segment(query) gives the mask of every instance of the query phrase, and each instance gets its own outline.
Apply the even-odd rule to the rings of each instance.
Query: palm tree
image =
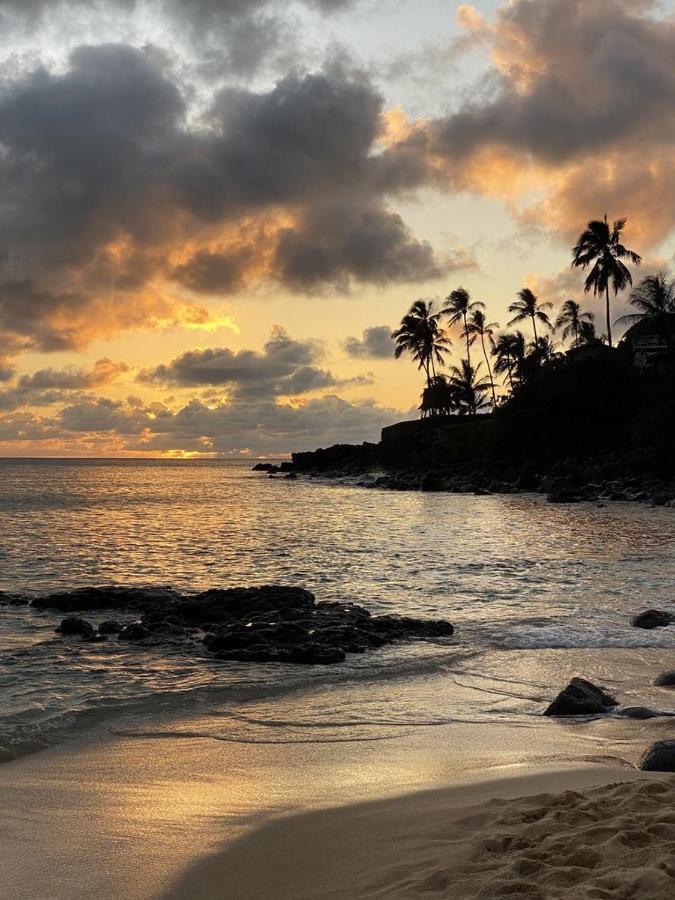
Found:
[[[549,328],[552,327],[547,313],[543,310],[552,308],[551,302],[540,303],[535,294],[528,288],[523,288],[517,294],[518,300],[509,305],[508,311],[514,315],[512,319],[508,322],[509,326],[522,322],[529,318],[532,322],[534,337],[535,342],[538,338],[537,329],[536,324],[537,320]]]
[[[481,343],[484,357],[488,370],[493,402],[493,407],[496,407],[496,395],[492,371],[486,346],[486,337],[492,346],[494,346],[493,334],[495,328],[499,327],[497,323],[487,323],[485,313],[480,309],[474,309],[463,333],[467,341],[467,349],[479,336]]]
[[[449,384],[445,376],[441,375],[437,375],[431,379],[431,381],[424,389],[422,396],[422,402],[420,406],[422,417],[442,415],[450,415],[454,408],[455,404],[455,393]]]
[[[615,221],[610,229],[606,213],[603,220],[594,220],[588,223],[586,230],[581,234],[573,250],[572,267],[580,267],[584,269],[592,265],[591,270],[585,281],[585,292],[593,291],[596,296],[604,293],[606,298],[606,316],[608,344],[611,348],[612,344],[609,286],[611,281],[615,296],[632,283],[632,275],[622,260],[627,259],[636,266],[641,263],[641,257],[636,253],[626,248],[621,242],[621,236],[627,220],[621,219]]]
[[[494,343],[492,353],[496,359],[494,370],[497,374],[507,374],[510,390],[514,390],[514,377],[519,377],[519,367],[525,355],[526,348],[524,335],[520,331],[501,333]]]
[[[444,365],[444,356],[452,345],[439,324],[441,314],[434,312],[433,301],[416,300],[401,321],[400,327],[392,333],[392,338],[395,342],[395,358],[399,358],[407,352],[425,373],[427,385],[431,384],[431,379],[436,376],[436,365]]]
[[[563,303],[559,314],[555,322],[555,329],[562,329],[562,335],[563,340],[567,340],[570,336],[574,335],[574,347],[579,347],[580,328],[583,321],[589,322],[593,322],[594,318],[593,314],[589,312],[581,312],[581,305],[570,298]]]
[[[668,344],[668,317],[675,314],[675,280],[669,280],[664,272],[659,274],[646,276],[631,293],[629,301],[633,306],[640,310],[640,312],[624,315],[618,319],[616,324],[622,324],[631,325],[648,319],[653,321],[654,327]]]
[[[580,322],[579,331],[579,345],[593,345],[602,344],[602,339],[597,336],[594,324],[588,321]]]
[[[486,378],[479,378],[480,363],[474,368],[467,361],[462,359],[459,366],[452,366],[449,383],[454,395],[454,403],[460,412],[474,415],[487,405],[486,396],[490,388],[491,382]]]
[[[480,301],[472,301],[469,292],[461,286],[451,292],[446,299],[445,305],[442,310],[443,314],[448,317],[448,323],[451,327],[462,321],[463,327],[463,333],[466,337],[467,361],[470,365],[470,344],[469,337],[466,333],[469,314],[476,310],[485,309],[485,304]]]

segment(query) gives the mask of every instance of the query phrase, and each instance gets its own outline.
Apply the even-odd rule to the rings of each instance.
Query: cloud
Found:
[[[0,326],[23,346],[51,350],[82,346],[93,338],[126,329],[174,324],[213,325],[213,314],[180,296],[178,286],[199,293],[226,295],[257,282],[276,283],[296,291],[350,289],[353,281],[383,284],[435,278],[444,270],[429,244],[417,240],[388,202],[405,181],[403,155],[385,162],[378,143],[383,126],[382,97],[364,73],[334,62],[318,72],[289,75],[263,91],[229,87],[216,93],[204,117],[196,121],[167,55],[156,49],[104,44],[75,49],[65,70],[37,69],[8,84],[0,95]]]
[[[347,354],[352,357],[357,358],[388,359],[393,356],[393,344],[391,338],[391,329],[388,325],[370,327],[363,331],[362,338],[350,337],[343,342],[343,346]]]
[[[228,348],[197,349],[183,353],[169,363],[141,373],[138,379],[142,382],[156,382],[185,387],[226,387],[232,398],[252,400],[280,396],[296,396],[331,387],[370,384],[372,379],[367,376],[339,380],[329,371],[313,365],[324,357],[324,350],[319,342],[311,340],[294,340],[283,328],[276,326],[261,352],[249,350],[232,351]]]
[[[590,218],[607,212],[628,215],[633,236],[648,245],[657,242],[671,232],[674,223],[667,212],[674,200],[675,170],[671,149],[675,135],[675,71],[671,65],[675,48],[675,19],[659,17],[656,2],[635,3],[622,0],[513,0],[500,6],[492,23],[467,4],[462,5],[460,21],[473,43],[482,43],[492,54],[493,68],[489,79],[484,78],[471,97],[447,117],[409,124],[406,135],[387,149],[398,177],[403,170],[421,181],[428,180],[445,190],[469,190],[505,198],[521,221],[571,237]]]
[[[27,406],[48,406],[65,401],[75,393],[104,387],[111,384],[123,375],[129,372],[129,366],[123,362],[115,362],[107,358],[101,358],[89,369],[70,367],[64,369],[44,368],[33,373],[20,376],[14,385],[0,392],[0,409],[12,410]],[[9,377],[5,381],[10,381],[14,373],[10,372]]]
[[[293,403],[263,398],[254,402],[208,403],[195,399],[174,411],[159,403],[145,404],[136,400],[116,401],[100,397],[86,398],[68,404],[52,416],[43,416],[27,411],[0,414],[0,446],[10,452],[43,453],[59,453],[66,449],[72,454],[115,452],[128,455],[156,455],[182,452],[213,455],[266,454],[283,454],[295,450],[305,450],[342,441],[359,443],[365,440],[377,440],[382,428],[401,418],[401,411],[377,405],[372,399],[354,403],[330,394]]]

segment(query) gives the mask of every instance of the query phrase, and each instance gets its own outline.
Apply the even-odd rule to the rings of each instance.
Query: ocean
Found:
[[[552,505],[537,495],[491,496],[386,492],[317,479],[284,480],[251,472],[252,461],[2,460],[0,464],[0,590],[31,593],[96,584],[163,584],[186,590],[274,583],[305,586],[321,600],[353,601],[377,611],[450,619],[457,628],[452,639],[397,645],[326,667],[242,664],[189,656],[179,647],[143,648],[111,640],[91,645],[54,634],[61,616],[24,607],[0,606],[0,759],[8,759],[65,741],[94,727],[129,736],[210,736],[217,740],[252,744],[387,740],[412,730],[457,722],[499,722],[522,726],[539,714],[569,671],[601,677],[635,702],[655,701],[643,678],[644,662],[675,647],[675,627],[644,631],[630,626],[630,616],[651,606],[672,609],[675,562],[675,511],[628,503]],[[438,693],[439,673],[453,689]]]

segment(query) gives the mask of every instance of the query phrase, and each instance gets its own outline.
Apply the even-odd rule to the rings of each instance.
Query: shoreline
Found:
[[[674,871],[666,869],[673,826],[666,821],[649,848],[665,871],[650,871],[647,844],[632,831],[622,850],[621,830],[668,809],[675,797],[675,780],[664,775],[610,767],[570,765],[564,768],[540,769],[513,777],[509,770],[527,766],[503,767],[459,785],[407,794],[390,799],[320,810],[275,820],[222,847],[217,853],[193,865],[161,896],[162,900],[217,900],[226,896],[244,900],[304,900],[370,898],[415,898],[421,896],[467,898],[507,896],[550,897],[592,896],[570,892],[573,885],[621,882],[627,865],[626,854],[639,845],[638,859],[627,864],[641,882],[647,869],[650,894],[634,893],[630,897],[658,900],[670,896]],[[606,835],[616,829],[619,847],[590,849],[586,842],[604,829]],[[613,821],[607,806],[617,804]],[[555,843],[559,856],[548,855]]]

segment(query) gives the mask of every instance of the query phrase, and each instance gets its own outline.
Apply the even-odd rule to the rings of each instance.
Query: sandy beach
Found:
[[[576,896],[549,891],[544,873],[553,865],[560,876],[556,890],[578,890],[597,878],[600,892],[579,896],[660,899],[666,871],[658,865],[673,853],[672,787],[661,788],[664,777],[641,773],[634,767],[647,742],[672,734],[668,718],[641,722],[610,718],[590,723],[558,724],[534,716],[526,726],[459,723],[418,729],[391,740],[331,742],[241,743],[208,736],[210,722],[198,716],[153,720],[152,730],[127,732],[121,723],[0,766],[0,802],[4,814],[0,895],[15,900],[128,900],[207,898],[423,897]],[[602,873],[618,864],[645,871],[644,893],[616,893]],[[594,786],[621,783],[604,794]],[[532,800],[504,803],[509,798],[534,796]],[[597,856],[580,853],[592,844]],[[628,883],[622,873],[614,883]]]
[[[305,815],[279,821],[258,830],[192,870],[164,895],[165,900],[274,898],[278,900],[317,900],[321,898],[467,898],[525,897],[540,900],[562,898],[630,898],[634,900],[665,900],[672,897],[675,875],[673,852],[675,837],[675,780],[595,766],[509,777]]]

